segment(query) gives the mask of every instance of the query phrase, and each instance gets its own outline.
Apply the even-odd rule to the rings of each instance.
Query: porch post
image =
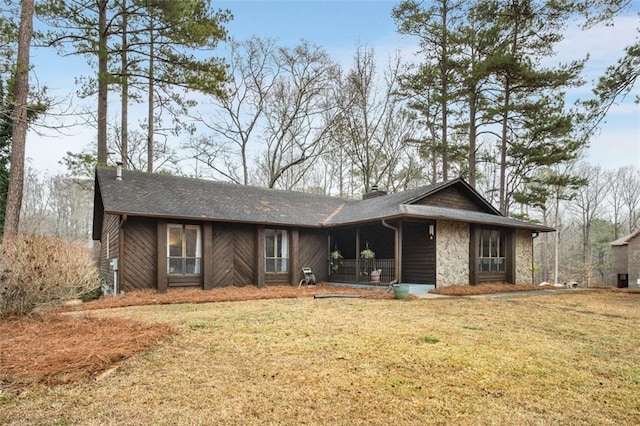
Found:
[[[258,288],[263,288],[265,285],[265,269],[264,250],[265,244],[264,240],[265,234],[265,227],[261,225],[257,226],[256,233],[256,240],[255,263],[255,270],[256,284]]]
[[[402,282],[402,248],[403,226],[403,220],[399,220],[397,225],[396,240],[396,246],[395,248],[396,252],[395,257],[396,255],[396,271],[395,278],[399,284]]]
[[[478,284],[478,261],[479,253],[478,249],[479,231],[475,225],[470,224],[469,253],[469,284],[474,285]]]
[[[157,225],[157,260],[156,264],[157,268],[157,288],[160,293],[166,292],[168,287],[167,268],[167,220],[158,220]]]
[[[213,288],[214,263],[213,250],[213,224],[210,222],[205,222],[203,225],[202,240],[202,268],[203,290],[209,290]]]
[[[300,267],[299,238],[299,228],[293,228],[291,231],[291,236],[289,256],[291,260],[290,265],[290,284],[297,285],[299,279],[298,277],[300,273],[301,265]]]
[[[359,266],[360,258],[360,229],[359,225],[356,229],[356,243],[355,260],[355,264],[356,272],[355,270],[356,278],[356,282],[360,282],[360,264]]]
[[[389,224],[382,218],[382,225],[389,229],[394,230],[394,274],[392,282],[399,282],[400,278],[400,270],[399,259],[401,258],[400,239],[401,238],[400,233],[401,221],[399,221],[393,226]]]

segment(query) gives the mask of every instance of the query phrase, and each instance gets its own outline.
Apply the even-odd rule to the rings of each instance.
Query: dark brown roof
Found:
[[[542,232],[549,232],[554,230],[549,227],[504,216],[491,206],[473,189],[472,193],[489,206],[492,213],[466,210],[421,204],[411,204],[416,201],[452,185],[469,185],[461,179],[456,179],[451,181],[420,187],[394,194],[370,199],[347,205],[340,212],[323,224],[327,226],[334,226],[370,222],[376,220],[400,218],[400,217],[409,218],[436,219],[458,221],[499,226],[520,228]]]
[[[318,226],[343,206],[355,201],[333,197],[321,196],[301,192],[285,191],[184,177],[123,170],[123,180],[117,182],[115,168],[98,168],[96,172],[96,190],[100,191],[105,213],[126,214],[134,216],[161,217],[186,219],[231,221],[236,222],[265,223],[280,225]]]
[[[115,168],[97,168],[94,213],[94,239],[100,239],[103,213],[137,216],[266,224],[273,225],[313,227],[329,227],[369,222],[402,217],[441,219],[519,228],[545,232],[554,230],[544,226],[514,219],[503,216],[461,179],[414,188],[406,191],[362,200],[351,200],[292,191],[284,191],[197,179],[124,170],[122,181],[117,181]],[[413,203],[452,185],[462,185],[480,203],[486,206],[487,213]]]

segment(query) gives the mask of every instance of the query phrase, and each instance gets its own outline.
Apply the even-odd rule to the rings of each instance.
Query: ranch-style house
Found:
[[[358,200],[232,184],[191,178],[99,167],[95,173],[93,238],[100,241],[100,269],[107,286],[119,292],[151,288],[163,292],[173,287],[194,286],[206,289],[225,286],[296,284],[301,280],[303,267],[311,268],[318,281],[342,283],[404,283],[440,286],[500,281],[516,284],[533,283],[533,239],[541,232],[554,231],[549,227],[505,217],[461,178],[391,194],[375,189]]]

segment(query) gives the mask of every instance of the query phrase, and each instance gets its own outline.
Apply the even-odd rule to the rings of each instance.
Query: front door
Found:
[[[428,284],[436,284],[436,241],[435,222],[422,221],[420,222],[403,222],[402,227],[402,273],[401,282],[405,283]]]

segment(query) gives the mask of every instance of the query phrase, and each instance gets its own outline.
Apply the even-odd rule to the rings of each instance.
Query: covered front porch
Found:
[[[387,285],[394,283],[429,284],[435,287],[435,265],[436,261],[435,246],[436,233],[434,221],[414,221],[399,220],[388,222],[384,221],[334,229],[329,232],[329,250],[328,281],[340,283],[375,285]],[[372,258],[366,256],[373,254]]]

